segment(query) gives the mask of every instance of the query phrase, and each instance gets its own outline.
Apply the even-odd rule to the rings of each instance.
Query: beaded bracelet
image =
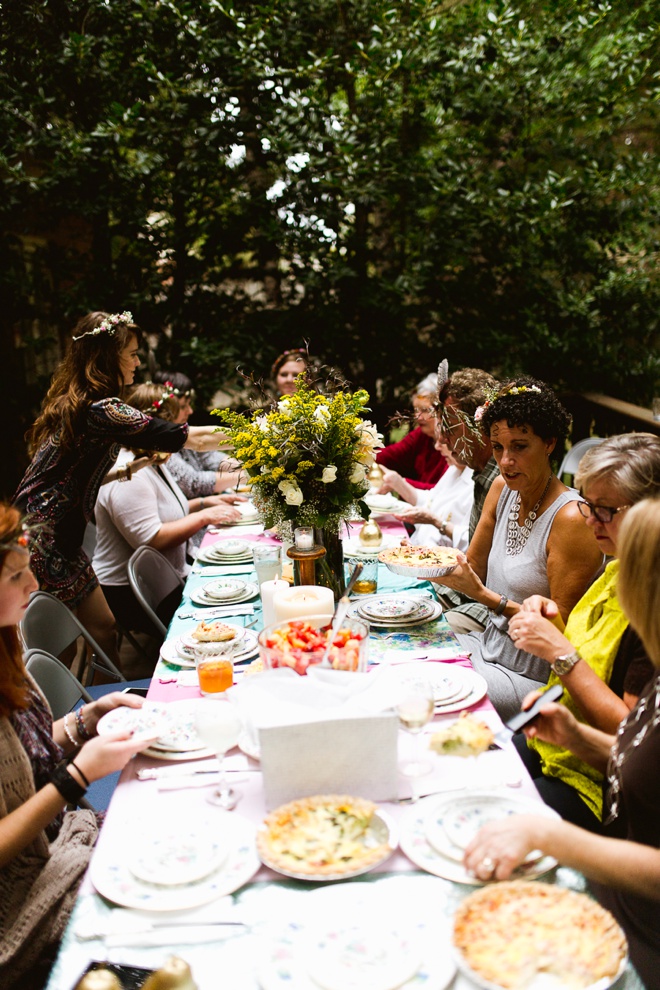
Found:
[[[76,729],[78,734],[82,740],[87,741],[91,739],[92,735],[87,728],[84,721],[83,708],[76,709],[75,716]]]
[[[80,744],[74,737],[68,725],[68,718],[71,713],[67,713],[63,719],[63,725],[65,733],[71,745],[76,748],[80,748]],[[77,722],[76,725],[77,728]]]

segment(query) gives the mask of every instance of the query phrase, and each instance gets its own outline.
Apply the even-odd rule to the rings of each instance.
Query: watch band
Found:
[[[77,804],[85,794],[87,789],[80,784],[67,770],[67,762],[62,760],[54,769],[50,775],[50,781],[57,789],[65,800],[70,804]]]
[[[495,607],[490,609],[494,615],[502,615],[506,608],[508,601],[508,596],[502,594],[499,603]]]
[[[571,652],[573,653],[558,656],[551,665],[553,672],[559,676],[563,676],[569,673],[573,668],[581,659],[580,654],[576,651]]]

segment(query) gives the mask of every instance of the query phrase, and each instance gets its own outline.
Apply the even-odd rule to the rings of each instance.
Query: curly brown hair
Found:
[[[130,342],[131,336],[135,336],[139,345],[141,341],[140,329],[133,323],[117,322],[113,332],[91,333],[99,324],[110,317],[109,313],[98,311],[83,316],[75,326],[72,337],[80,339],[70,341],[66,355],[55,372],[40,414],[26,438],[32,453],[51,436],[58,434],[60,445],[65,448],[70,447],[89,405],[104,398],[109,398],[123,391],[123,381],[120,368],[119,354]]]
[[[560,447],[568,434],[571,423],[570,415],[557,398],[553,390],[546,384],[529,376],[521,376],[508,382],[502,386],[486,407],[480,423],[482,429],[487,436],[493,424],[504,419],[510,428],[527,426],[531,427],[535,434],[545,440],[556,439]]]

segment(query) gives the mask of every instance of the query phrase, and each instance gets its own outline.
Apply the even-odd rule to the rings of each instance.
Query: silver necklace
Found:
[[[541,504],[549,489],[554,476],[550,475],[542,494],[537,502],[524,519],[522,526],[518,524],[521,503],[520,492],[516,493],[513,505],[509,513],[507,529],[506,550],[507,555],[518,555],[524,548],[530,535]]]

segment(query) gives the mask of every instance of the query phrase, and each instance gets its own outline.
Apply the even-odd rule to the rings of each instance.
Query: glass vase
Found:
[[[338,532],[327,528],[314,527],[314,534],[315,544],[325,548],[327,554],[316,564],[316,584],[322,586],[330,588],[333,592],[336,602],[342,595],[345,587],[344,576],[343,547],[342,541]]]

